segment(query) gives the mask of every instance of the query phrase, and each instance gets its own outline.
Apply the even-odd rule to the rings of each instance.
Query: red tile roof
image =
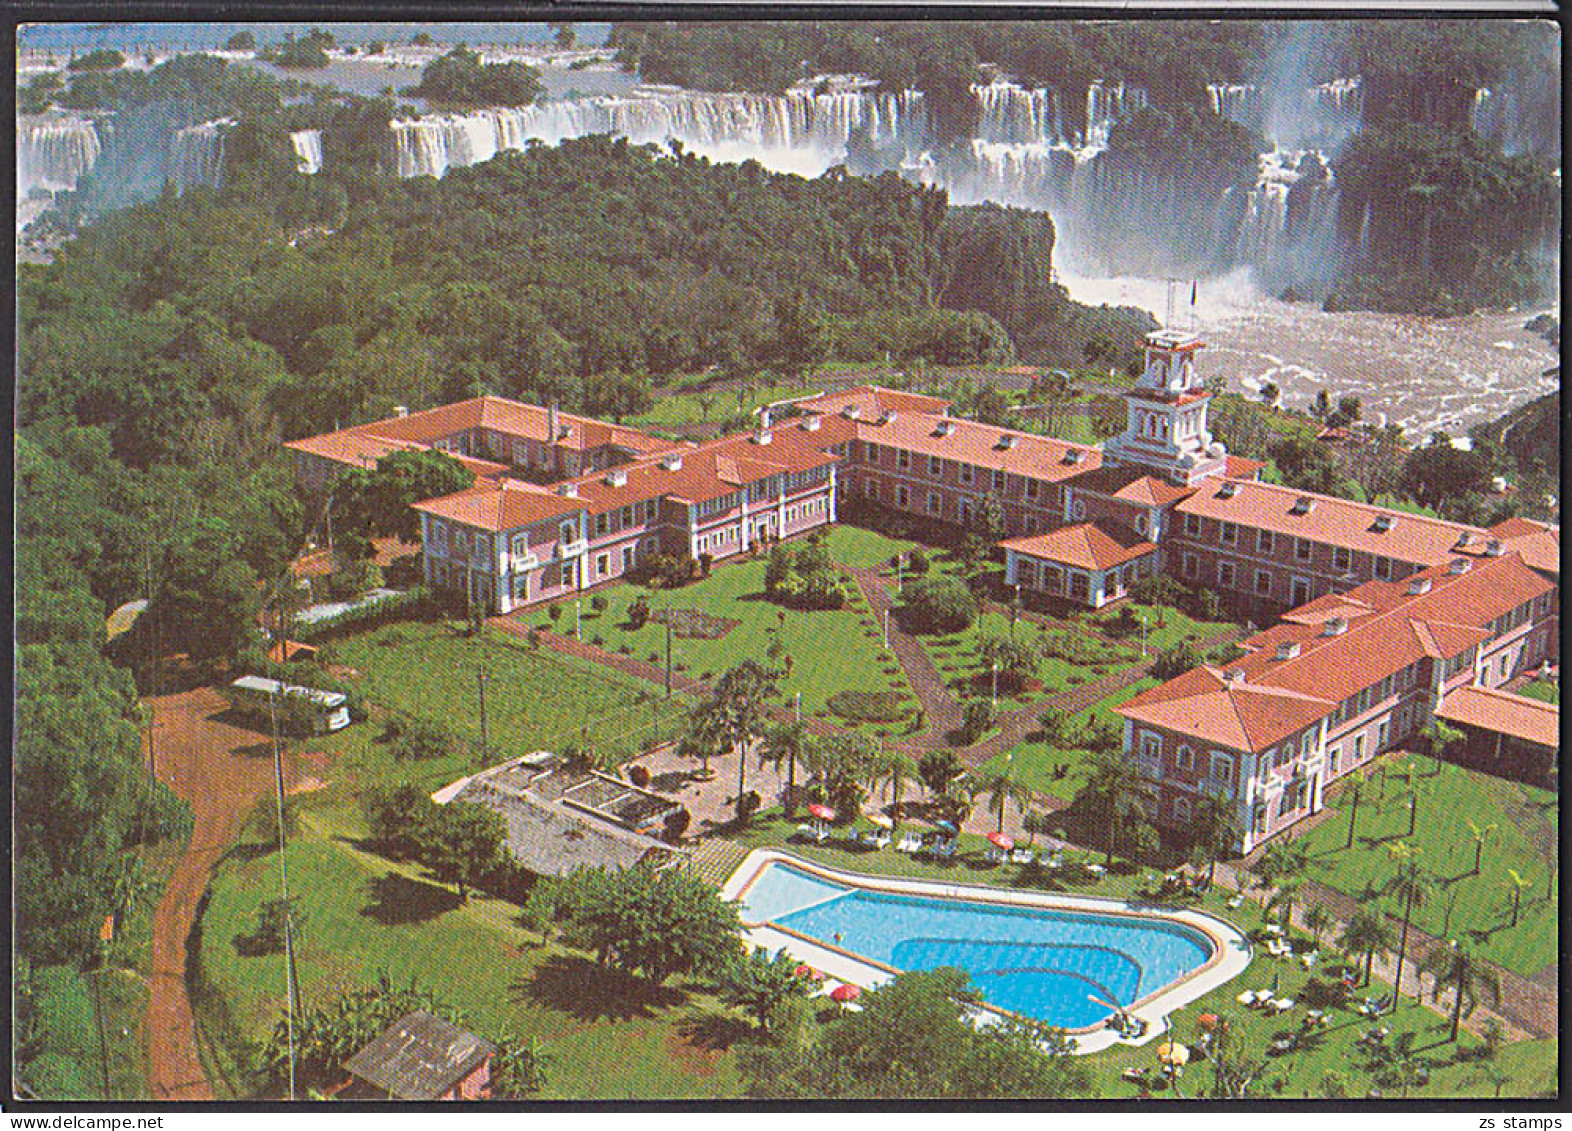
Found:
[[[550,490],[518,480],[504,479],[479,483],[468,490],[414,504],[414,509],[467,526],[496,532],[510,530],[577,513],[585,507],[581,500],[561,496]]]
[[[1553,749],[1559,747],[1559,709],[1557,705],[1499,690],[1494,690],[1479,686],[1469,686],[1455,690],[1443,699],[1434,712],[1438,717],[1496,733],[1500,733]]]
[[[1189,495],[1195,488],[1176,484],[1156,477],[1140,467],[1105,465],[1076,476],[1068,485],[1079,491],[1087,491],[1107,497],[1146,506],[1166,506]]]
[[[1447,565],[1433,567],[1400,582],[1369,582],[1344,595],[1320,598],[1295,611],[1277,625],[1243,642],[1247,654],[1234,665],[1244,679],[1223,689],[1199,683],[1192,672],[1136,696],[1115,710],[1122,715],[1179,730],[1205,741],[1232,745],[1243,733],[1257,744],[1234,748],[1256,751],[1294,732],[1300,715],[1246,693],[1248,689],[1287,692],[1333,705],[1421,659],[1450,658],[1489,638],[1493,620],[1555,588],[1514,554],[1474,562],[1467,572],[1455,575]],[[1323,626],[1334,616],[1344,616],[1347,628],[1338,635],[1327,635]],[[1427,579],[1432,587],[1424,594],[1409,593],[1414,579]]]
[[[1176,511],[1287,535],[1298,535],[1320,543],[1346,547],[1352,550],[1414,563],[1433,564],[1448,560],[1456,551],[1460,538],[1466,535],[1482,547],[1489,536],[1479,528],[1324,495],[1315,495],[1282,486],[1250,481],[1229,481],[1232,497],[1221,494],[1222,481],[1205,484],[1176,506]],[[1290,513],[1299,498],[1310,498],[1313,507],[1305,514]],[[1383,514],[1391,519],[1390,528],[1383,533],[1376,528],[1376,519]]]
[[[1002,543],[1004,547],[1040,559],[1089,570],[1104,570],[1157,551],[1157,545],[1132,531],[1113,523],[1095,522],[1062,527],[1047,533],[1009,540]]]
[[[862,385],[839,392],[823,394],[797,402],[802,408],[826,414],[839,414],[847,405],[857,405],[862,419],[875,420],[886,411],[943,414],[950,408],[950,402],[941,398],[919,393],[891,389],[875,385]]]

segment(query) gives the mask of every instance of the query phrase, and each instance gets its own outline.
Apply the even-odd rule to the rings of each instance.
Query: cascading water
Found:
[[[295,132],[290,135],[298,170],[308,176],[316,173],[322,168],[322,135],[320,130],[309,129]]]
[[[821,79],[798,85],[779,96],[745,93],[709,93],[664,86],[644,85],[625,96],[601,96],[515,108],[492,108],[461,114],[436,114],[392,122],[392,164],[399,176],[443,175],[450,169],[486,161],[502,150],[521,149],[532,140],[549,144],[592,134],[612,134],[640,144],[676,141],[697,154],[719,160],[755,159],[771,169],[817,175],[846,158],[848,142],[855,133],[877,144],[902,144],[922,133],[921,96],[915,90],[896,94],[879,93],[851,80]]]
[[[1256,84],[1241,84],[1208,84],[1208,92],[1211,108],[1214,114],[1244,126],[1259,129],[1263,113],[1260,89]]]
[[[169,175],[178,192],[195,186],[218,187],[222,177],[225,135],[235,123],[234,118],[225,118],[198,124],[175,131],[171,150]]]
[[[17,186],[19,199],[25,199],[36,190],[50,193],[73,189],[80,177],[91,169],[98,159],[102,148],[98,131],[92,119],[73,117],[42,116],[18,119],[17,142]]]

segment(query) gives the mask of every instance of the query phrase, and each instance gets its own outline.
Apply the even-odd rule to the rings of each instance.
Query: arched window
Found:
[[[1138,515],[1135,520],[1135,530],[1139,533],[1145,533],[1148,526],[1148,521],[1145,515]]]
[[[1184,797],[1176,797],[1173,802],[1172,807],[1173,818],[1177,821],[1188,821],[1190,817],[1190,804],[1188,799]]]
[[[1086,514],[1086,506],[1083,500],[1077,499],[1072,503],[1072,516],[1079,519],[1085,518]]]

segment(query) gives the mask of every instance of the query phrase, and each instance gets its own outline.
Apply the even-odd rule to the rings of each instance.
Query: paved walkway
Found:
[[[925,649],[912,636],[901,630],[894,614],[894,601],[889,580],[881,577],[877,568],[847,568],[848,572],[873,610],[876,623],[888,623],[890,645],[925,713],[926,725],[925,730],[904,740],[905,745],[927,750],[947,745],[947,734],[960,729],[964,720],[964,707],[954,696]]]

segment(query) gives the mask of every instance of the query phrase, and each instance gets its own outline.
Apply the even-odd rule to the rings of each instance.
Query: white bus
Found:
[[[285,684],[278,680],[259,676],[244,676],[233,681],[225,695],[236,710],[265,719],[269,716],[270,706],[276,709],[280,727],[289,730],[300,730],[315,734],[324,734],[339,730],[349,725],[350,718],[345,694],[337,692]]]

